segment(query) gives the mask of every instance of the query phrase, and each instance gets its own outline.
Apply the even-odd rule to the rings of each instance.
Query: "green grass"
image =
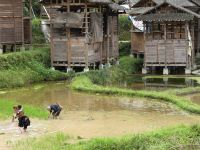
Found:
[[[192,145],[199,144],[200,136],[200,125],[189,126],[180,126],[172,128],[168,128],[156,131],[139,134],[125,136],[117,138],[100,138],[94,139],[87,141],[83,141],[76,144],[69,144],[69,138],[63,134],[59,133],[54,135],[50,135],[39,138],[31,138],[26,140],[20,141],[14,144],[14,150],[70,150],[159,150],[180,149],[181,147],[184,149],[189,148],[187,149],[192,149]]]
[[[47,109],[40,107],[35,106],[24,104],[26,105],[23,105],[24,110],[26,115],[32,118],[47,119],[48,117],[48,111],[45,110]],[[10,100],[0,100],[0,120],[2,120],[10,118],[10,119],[12,118],[13,110],[13,106],[16,106],[17,104],[17,102]]]
[[[189,112],[194,113],[200,114],[200,106],[196,104],[195,104],[188,100],[182,97],[176,96],[175,94],[167,92],[148,91],[144,90],[134,90],[126,89],[111,87],[107,87],[93,84],[91,80],[86,76],[81,76],[74,78],[74,79],[71,84],[71,88],[75,90],[93,93],[98,93],[102,94],[115,95],[127,96],[134,97],[144,97],[150,98],[154,100],[158,100],[168,102],[173,104],[179,108]]]
[[[70,138],[62,133],[56,133],[58,134],[49,135],[43,136],[45,137],[37,138],[31,138],[21,141],[17,142],[13,147],[14,150],[63,150],[64,146],[65,148],[65,142]]]
[[[50,56],[49,51],[50,51],[48,47],[45,47],[41,48],[34,48],[33,50],[29,51],[19,52],[1,55],[0,58],[0,88],[9,88],[25,86],[26,85],[37,82],[45,81],[64,80],[68,78],[69,76],[68,74],[64,73],[54,70],[50,69]]]
[[[84,75],[89,77],[92,81],[93,83],[103,85],[108,84],[112,85],[118,83],[125,80],[123,79],[128,76],[126,75],[131,75],[135,73],[137,73],[141,70],[142,66],[142,61],[143,60],[134,58],[127,56],[123,56],[125,57],[120,58],[120,63],[119,65],[115,65],[109,68],[99,70],[95,70],[84,73]]]

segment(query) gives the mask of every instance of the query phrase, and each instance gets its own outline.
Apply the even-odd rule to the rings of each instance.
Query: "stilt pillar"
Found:
[[[163,67],[163,75],[169,75],[169,70],[166,66],[164,69]]]

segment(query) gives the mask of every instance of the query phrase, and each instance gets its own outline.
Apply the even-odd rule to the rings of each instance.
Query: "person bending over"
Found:
[[[57,104],[53,104],[47,107],[47,108],[50,113],[48,119],[52,114],[53,118],[53,119],[57,119],[57,117],[59,117],[61,110],[62,112],[63,107],[59,104],[55,103]]]

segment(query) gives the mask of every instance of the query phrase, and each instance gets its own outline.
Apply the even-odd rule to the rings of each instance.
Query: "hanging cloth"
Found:
[[[187,53],[189,56],[192,56],[192,51],[193,47],[191,34],[189,28],[189,26],[187,26],[188,38],[189,45]]]

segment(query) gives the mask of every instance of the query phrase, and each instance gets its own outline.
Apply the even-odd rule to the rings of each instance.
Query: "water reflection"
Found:
[[[8,91],[6,93],[4,92],[3,91],[0,95],[0,99],[16,100],[17,101],[22,104],[26,103],[41,106],[46,106],[52,103],[58,102],[64,106],[65,110],[70,111],[109,111],[132,110],[140,112],[150,112],[154,111],[162,113],[173,113],[171,112],[177,113],[176,109],[173,108],[167,104],[147,99],[137,98],[120,97],[110,96],[106,96],[90,94],[76,92],[69,89],[64,82],[60,82],[58,83],[50,83],[41,85],[37,85],[33,87],[26,88]]]
[[[121,87],[123,87],[140,90],[146,89],[149,90],[163,90],[171,88],[180,88],[193,87],[198,86],[198,83],[194,80],[182,77],[172,78],[168,77],[158,78],[146,78],[143,76],[139,75],[135,75],[133,76],[129,76],[123,79],[125,80],[120,82],[117,84]]]

